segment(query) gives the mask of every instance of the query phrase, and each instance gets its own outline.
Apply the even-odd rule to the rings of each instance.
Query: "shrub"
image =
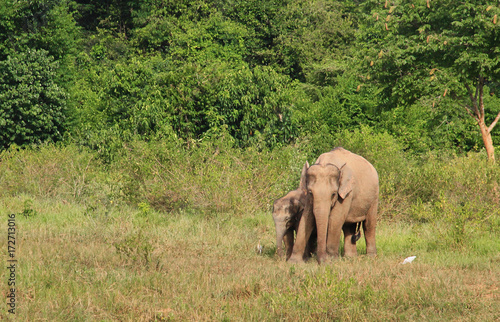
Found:
[[[107,166],[102,165],[95,152],[73,145],[46,144],[26,149],[11,148],[0,153],[0,198],[25,194],[33,198],[51,198],[82,203],[95,210],[101,204],[110,206],[111,201],[125,202],[137,207],[146,215],[152,209],[163,211],[178,211],[183,208],[209,215],[213,212],[238,214],[247,216],[262,211],[270,211],[273,200],[298,187],[301,168],[307,157],[312,164],[319,153],[310,152],[319,149],[310,141],[304,140],[297,144],[271,150],[251,146],[245,149],[237,148],[231,135],[225,133],[201,140],[180,141],[168,139],[146,142],[138,140],[123,144],[113,162]],[[378,170],[380,182],[379,220],[400,220],[419,223],[424,222],[441,223],[444,228],[439,231],[447,245],[458,246],[465,244],[476,229],[498,231],[500,210],[499,168],[488,163],[484,154],[476,153],[460,156],[443,153],[431,153],[418,157],[402,152],[398,143],[387,133],[374,133],[370,128],[341,133],[337,138],[328,137],[324,141],[337,142],[321,153],[340,145],[367,158]]]
[[[60,139],[62,134],[65,120],[66,94],[54,81],[58,65],[45,50],[28,50],[8,57],[5,61],[0,61],[0,126],[2,130],[0,134],[0,146],[5,148],[12,144],[22,145]]]
[[[63,146],[51,144],[46,144],[22,150],[14,147],[0,153],[0,185],[4,189],[0,189],[0,196],[14,196],[20,194],[26,194],[37,197],[48,198],[60,198],[68,201],[72,200],[83,201],[90,197],[95,198],[106,198],[113,193],[111,187],[106,184],[107,180],[103,178],[103,168],[93,152],[71,145]]]
[[[381,183],[381,187],[391,185],[392,189],[382,189],[381,196],[390,191],[391,197],[385,196],[385,201],[380,207],[385,210],[388,217],[415,222],[427,222],[442,223],[445,228],[442,232],[449,245],[461,245],[470,237],[473,230],[481,229],[497,230],[499,226],[496,219],[500,213],[500,195],[498,184],[500,177],[500,171],[497,166],[489,164],[484,153],[472,153],[462,156],[444,153],[429,152],[418,160],[415,159],[404,168],[394,169],[392,173],[402,171],[397,175],[390,175],[391,183]],[[390,199],[398,202],[391,206],[385,202]]]
[[[184,144],[172,141],[153,141],[148,143],[137,141],[127,144],[120,158],[113,166],[113,170],[120,174],[123,181],[124,193],[129,201],[135,204],[146,201],[156,209],[171,211],[180,208],[190,208],[202,211],[233,212],[241,214],[249,214],[259,210],[270,209],[273,199],[298,186],[300,167],[303,161],[295,152],[293,146],[273,151],[259,151],[254,148],[240,149],[233,147],[232,137],[226,134],[212,140],[192,142]]]

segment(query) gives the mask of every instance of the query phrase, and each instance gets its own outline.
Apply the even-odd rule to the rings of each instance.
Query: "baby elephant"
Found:
[[[283,252],[282,243],[284,242],[286,250],[286,259],[288,260],[292,253],[294,243],[295,233],[298,229],[299,223],[305,206],[307,194],[306,191],[306,172],[310,165],[306,162],[302,170],[299,188],[290,192],[283,197],[275,201],[273,207],[273,215],[276,231],[277,252],[280,257],[283,256]],[[313,243],[315,243],[314,235],[308,243],[305,257],[308,257],[313,250]]]

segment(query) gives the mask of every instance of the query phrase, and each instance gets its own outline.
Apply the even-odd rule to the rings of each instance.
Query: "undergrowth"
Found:
[[[252,147],[241,149],[233,147],[233,142],[224,135],[214,140],[185,143],[167,140],[146,142],[136,141],[125,143],[111,164],[101,163],[95,152],[72,145],[43,145],[26,149],[11,148],[0,154],[0,196],[4,197],[25,194],[33,197],[50,198],[83,204],[90,209],[107,208],[120,204],[128,204],[137,207],[142,204],[155,210],[167,212],[190,209],[207,214],[225,212],[248,216],[260,211],[269,211],[273,201],[298,186],[301,167],[306,160],[312,163],[319,154],[327,151],[318,151],[318,145],[307,140],[279,149],[269,150]],[[487,162],[484,153],[461,155],[432,152],[417,156],[406,153],[388,134],[373,133],[368,127],[327,139],[331,147],[340,145],[367,158],[377,168],[380,179],[379,220],[402,220],[410,222],[431,222],[442,218],[455,232],[457,243],[472,229],[498,230],[500,206],[500,168]]]

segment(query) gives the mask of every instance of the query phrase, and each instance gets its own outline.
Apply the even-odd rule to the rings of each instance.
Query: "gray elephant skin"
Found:
[[[286,260],[290,258],[294,244],[295,234],[297,231],[301,217],[305,207],[307,195],[306,188],[306,172],[309,167],[309,163],[306,162],[302,169],[300,183],[298,188],[288,193],[283,197],[276,200],[273,205],[273,212],[272,214],[275,225],[276,233],[277,255],[281,257],[283,256],[283,244],[284,242],[286,253]],[[314,250],[316,241],[315,232],[313,231],[312,235],[308,242],[305,251],[304,249],[305,258],[309,258]]]
[[[376,246],[375,235],[379,194],[379,183],[377,171],[366,159],[341,147],[320,155],[316,162],[306,170],[306,204],[298,227],[296,240],[289,261],[293,263],[303,262],[307,258],[305,254],[306,246],[314,228],[317,230],[317,259],[320,264],[333,257],[339,257],[340,238],[342,230],[344,234],[344,255],[348,257],[357,256],[355,233],[358,222],[362,224],[366,243],[367,255],[376,256]]]

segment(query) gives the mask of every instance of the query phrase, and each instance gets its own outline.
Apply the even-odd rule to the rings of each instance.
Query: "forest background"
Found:
[[[160,227],[168,227],[170,218],[216,222],[242,220],[235,231],[258,230],[252,244],[262,243],[267,256],[274,257],[273,227],[270,214],[272,202],[297,186],[302,165],[339,145],[364,156],[377,167],[381,181],[380,221],[388,234],[398,222],[413,227],[404,248],[385,243],[385,254],[446,249],[474,254],[494,266],[498,263],[500,223],[500,170],[494,162],[494,147],[500,143],[500,131],[495,126],[500,116],[500,7],[498,1],[432,1],[220,0],[54,1],[40,0],[28,1],[6,0],[0,2],[0,194],[3,210],[24,215],[18,219],[28,227],[31,221],[59,223],[54,217],[69,203],[76,217],[56,229],[91,219],[111,228],[129,215]],[[160,260],[161,249],[146,232],[146,225],[135,222],[130,230],[109,232],[113,253],[134,270]],[[467,305],[450,315],[484,311],[484,319],[496,318],[488,301],[471,309]],[[154,305],[141,313],[151,318],[162,314],[199,319],[182,309],[158,313]],[[129,313],[111,308],[114,298],[109,298],[108,314],[94,312],[94,317],[127,319]],[[28,304],[27,310],[47,318],[54,303],[43,305]],[[26,279],[26,288],[48,290],[32,276]],[[499,271],[482,265],[478,270],[498,281]],[[492,301],[498,299],[498,288],[486,286],[486,293]],[[243,287],[244,299],[266,295]],[[347,318],[325,307],[323,318]],[[375,318],[396,318],[389,307],[387,315],[371,312]],[[406,309],[420,317],[422,303]],[[286,317],[288,313],[279,310],[266,318]],[[224,314],[238,317],[238,305]],[[290,318],[305,317],[299,309]],[[474,301],[476,292],[461,303]],[[357,306],[351,312],[368,313]],[[31,295],[21,297],[28,303]]]
[[[365,126],[377,133],[387,133],[413,155],[442,149],[459,154],[484,149],[477,121],[466,113],[474,110],[469,91],[481,90],[484,112],[488,126],[500,112],[499,91],[498,3],[466,1],[453,13],[448,12],[453,2],[430,3],[359,1],[103,1],[3,1],[0,8],[1,125],[0,145],[5,149],[12,145],[21,146],[48,141],[74,142],[99,152],[104,161],[109,162],[124,142],[180,139],[189,145],[227,135],[236,147],[259,146],[260,150],[280,148],[307,138],[314,145],[322,143],[317,152],[323,152],[324,143],[344,130],[353,131]],[[500,135],[492,130],[493,142],[498,142]]]

